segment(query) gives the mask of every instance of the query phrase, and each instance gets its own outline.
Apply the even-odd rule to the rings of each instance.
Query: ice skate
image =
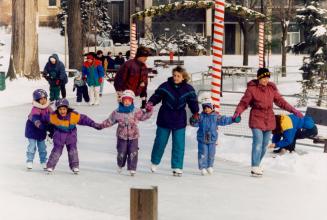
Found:
[[[33,166],[33,162],[27,162],[26,165],[27,170],[32,170]]]
[[[262,169],[261,171],[260,167],[252,167],[251,171],[251,175],[254,177],[261,177],[263,174]]]
[[[131,176],[135,176],[136,172],[135,170],[130,170],[130,174]]]
[[[77,175],[78,173],[79,175],[79,168],[74,168],[73,167],[72,172]]]
[[[46,169],[47,173],[48,174],[52,174],[53,172],[53,168],[48,168]]]
[[[45,163],[41,163],[41,166],[43,170],[47,170],[47,164]]]
[[[208,171],[204,168],[202,169],[201,170],[201,175],[203,175],[204,176],[208,174]]]
[[[118,174],[121,174],[122,172],[122,167],[118,167],[117,170]]]
[[[208,174],[211,174],[209,175],[213,174],[214,170],[213,167],[209,167],[207,170]]]
[[[173,169],[173,176],[180,177],[182,176],[183,171],[182,170],[177,168],[178,169]]]
[[[157,165],[153,164],[152,163],[150,169],[152,173],[155,173],[157,170]]]

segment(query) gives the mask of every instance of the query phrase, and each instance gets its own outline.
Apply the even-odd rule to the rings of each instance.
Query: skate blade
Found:
[[[251,176],[254,177],[262,177],[262,174],[258,174],[253,172],[251,172]]]
[[[180,173],[173,172],[173,176],[177,177],[181,177],[183,175]]]

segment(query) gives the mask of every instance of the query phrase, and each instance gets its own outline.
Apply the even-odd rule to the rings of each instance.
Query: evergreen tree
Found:
[[[306,82],[302,82],[302,92],[301,97],[305,96],[308,92],[307,90],[320,88],[321,91],[323,91],[324,81],[326,78],[326,73],[327,67],[326,63],[327,55],[327,27],[324,23],[324,18],[326,17],[327,13],[326,9],[321,9],[319,4],[320,0],[306,0],[304,8],[297,9],[296,20],[303,34],[303,41],[293,47],[293,51],[296,53],[302,53],[309,54],[308,58],[304,59],[303,65],[300,70],[303,70],[303,79]]]
[[[108,12],[108,7],[110,3],[107,1],[101,0],[103,1],[95,0],[80,0],[81,11],[82,27],[84,40],[87,38],[87,34],[92,32],[93,35],[95,33],[99,36],[103,38],[108,38],[110,35],[110,30],[112,29],[111,22]],[[67,4],[68,0],[61,0],[61,7],[62,11],[58,15],[58,21],[61,28],[61,35],[64,35],[64,17],[67,13]]]

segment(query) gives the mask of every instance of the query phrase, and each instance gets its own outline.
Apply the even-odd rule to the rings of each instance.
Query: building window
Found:
[[[57,5],[56,2],[57,4],[56,0],[49,0],[49,6],[52,7],[56,6]]]

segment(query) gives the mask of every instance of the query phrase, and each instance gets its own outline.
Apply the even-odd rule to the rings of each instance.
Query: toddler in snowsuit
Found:
[[[48,105],[50,104],[47,98],[48,96],[46,91],[42,89],[38,89],[33,92],[33,101],[32,103],[33,107],[29,115],[28,114],[28,119],[26,123],[25,132],[25,137],[28,138],[29,143],[26,154],[27,158],[27,169],[32,169],[33,165],[34,155],[35,157],[36,148],[38,148],[39,156],[41,165],[44,169],[46,168],[47,154],[45,141],[47,134],[47,125],[41,122],[42,117],[52,112],[52,108]]]
[[[102,128],[110,127],[117,123],[118,123],[117,132],[117,158],[118,172],[120,173],[125,165],[127,160],[127,170],[129,170],[131,175],[134,176],[136,172],[137,165],[138,159],[138,144],[139,132],[137,124],[139,121],[143,121],[151,117],[152,113],[152,109],[145,112],[138,108],[135,108],[133,103],[135,96],[133,90],[125,90],[122,94],[120,103],[118,108],[112,112],[108,119],[102,122],[99,127]]]
[[[76,125],[82,125],[97,128],[97,124],[91,119],[84,114],[80,114],[69,107],[69,103],[67,99],[60,99],[55,102],[56,107],[56,111],[48,115],[42,120],[46,121],[54,126],[54,130],[53,141],[54,145],[48,160],[47,166],[47,170],[50,174],[53,171],[63,151],[64,145],[66,145],[68,153],[69,165],[71,170],[76,174],[79,172],[79,161],[77,147],[77,130]]]
[[[241,118],[239,116],[233,120],[232,117],[222,116],[215,112],[211,97],[204,97],[202,100],[202,106],[203,110],[200,115],[193,115],[190,119],[190,124],[195,127],[199,127],[197,132],[198,150],[198,166],[200,170],[202,175],[211,174],[213,173],[213,168],[215,156],[216,146],[216,142],[218,138],[217,126],[224,126],[232,124],[234,122],[240,122]]]
[[[76,72],[74,80],[74,85],[73,90],[74,92],[76,88],[77,89],[76,96],[77,94],[77,98],[76,100],[77,104],[80,104],[82,102],[82,98],[84,98],[84,101],[88,103],[90,100],[88,93],[88,88],[85,81],[82,78],[82,74],[80,72]]]

